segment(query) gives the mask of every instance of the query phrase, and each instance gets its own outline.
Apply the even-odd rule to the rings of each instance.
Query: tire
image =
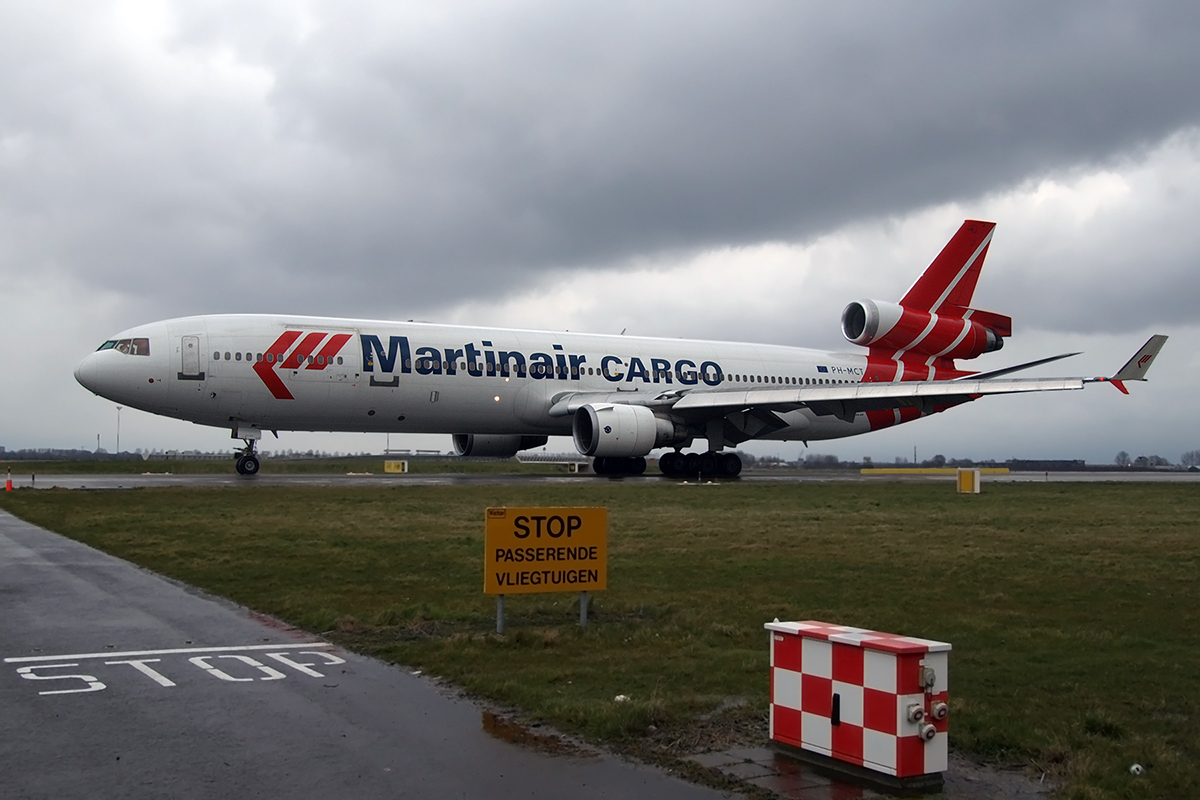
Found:
[[[247,455],[239,459],[239,472],[244,475],[251,476],[256,475],[260,468],[260,463],[258,458],[253,455]]]
[[[742,469],[742,461],[736,454],[728,453],[721,456],[721,472],[726,477],[737,477],[740,473]]]
[[[666,452],[658,460],[659,469],[665,477],[677,477],[680,472],[679,463],[681,459],[680,454],[673,452]]]
[[[700,455],[695,453],[688,453],[683,456],[683,476],[690,477],[697,475],[700,471]]]
[[[707,452],[699,456],[699,471],[703,476],[710,477],[717,474],[720,461],[720,455],[712,452]]]

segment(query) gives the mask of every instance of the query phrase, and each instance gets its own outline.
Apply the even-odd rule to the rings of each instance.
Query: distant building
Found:
[[[1014,471],[1081,471],[1086,469],[1085,460],[1036,460],[1012,459],[1005,462],[1005,466]]]

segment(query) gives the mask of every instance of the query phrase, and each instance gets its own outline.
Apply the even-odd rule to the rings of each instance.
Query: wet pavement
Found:
[[[796,759],[767,747],[751,747],[699,754],[689,758],[695,763],[791,800],[882,800],[892,795],[841,780]],[[943,775],[945,783],[941,791],[924,796],[941,800],[1046,800],[1053,789],[1050,785],[1030,778],[1016,771],[1003,771],[981,766],[952,754],[949,768]]]
[[[633,477],[600,477],[592,475],[550,474],[378,474],[360,473],[313,475],[260,473],[252,477],[240,476],[231,471],[227,474],[187,474],[155,473],[135,474],[37,475],[17,471],[12,474],[12,488],[123,489],[175,486],[198,487],[227,487],[294,486],[298,487],[331,486],[482,486],[487,485],[568,486],[599,481],[609,484],[683,486],[696,485],[696,482],[677,481],[657,475]],[[1015,472],[982,477],[983,487],[992,482],[1056,482],[1060,483],[1105,482],[1200,483],[1200,472]],[[775,474],[767,471],[759,473],[744,473],[737,483],[887,482],[939,482],[954,485],[955,475],[862,475],[858,473]],[[724,482],[706,482],[710,485],[719,485]]]
[[[730,795],[685,783],[663,772],[576,747],[548,750],[550,734],[514,745],[505,720],[443,690],[424,677],[365,658],[0,512],[0,761],[0,793],[6,798],[288,797],[293,798],[640,798],[699,800]]]

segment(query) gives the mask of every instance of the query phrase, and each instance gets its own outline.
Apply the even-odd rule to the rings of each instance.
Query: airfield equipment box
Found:
[[[884,633],[816,621],[780,622],[766,623],[771,639],[771,673],[770,738],[775,742],[799,750],[798,755],[812,754],[830,759],[834,768],[844,764],[900,779],[928,776],[938,778],[946,770],[948,757],[948,643]]]

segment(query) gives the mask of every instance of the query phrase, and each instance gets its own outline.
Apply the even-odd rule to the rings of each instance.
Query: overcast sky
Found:
[[[73,382],[74,365],[111,334],[144,322],[204,312],[280,312],[743,340],[865,352],[840,338],[839,313],[853,299],[896,300],[968,216],[999,223],[973,304],[1014,317],[1014,334],[1003,350],[968,363],[984,370],[1074,349],[1083,355],[1029,374],[1110,375],[1154,332],[1172,336],[1149,377],[1126,397],[1106,386],[1052,395],[989,398],[915,424],[811,448],[849,458],[927,457],[1112,459],[1118,450],[1177,459],[1200,444],[1196,402],[1200,298],[1200,6],[1193,2],[823,3],[610,2],[606,3],[44,2],[0,2],[0,447],[115,447],[116,408]],[[228,432],[122,411],[121,448],[229,448]],[[383,435],[284,434],[265,449],[382,450]],[[449,449],[449,437],[392,438],[392,445]],[[803,444],[748,447],[795,459]]]

